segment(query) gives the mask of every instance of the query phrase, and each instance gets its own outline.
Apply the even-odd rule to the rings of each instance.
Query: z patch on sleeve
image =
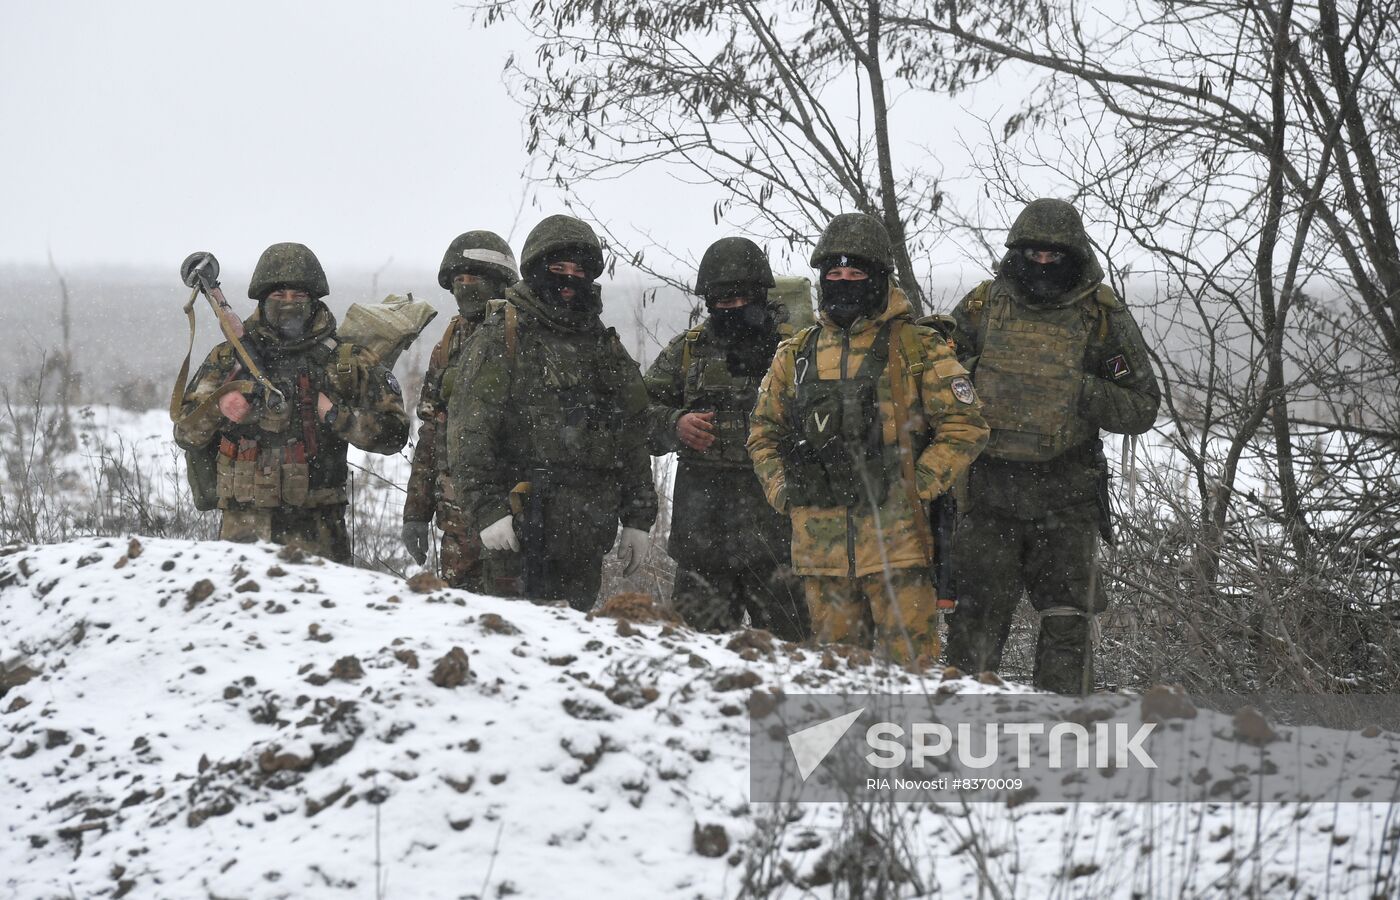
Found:
[[[1120,380],[1131,375],[1132,370],[1126,359],[1125,354],[1119,354],[1112,357],[1104,363],[1107,375],[1114,381]]]
[[[951,390],[955,398],[960,402],[964,404],[972,404],[976,402],[976,394],[973,386],[969,378],[965,376],[959,376],[952,379],[950,383]]]

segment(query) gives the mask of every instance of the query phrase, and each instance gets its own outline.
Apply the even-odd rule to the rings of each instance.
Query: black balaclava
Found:
[[[564,249],[549,253],[534,261],[523,273],[523,279],[535,297],[545,304],[561,311],[580,314],[590,312],[594,308],[593,289],[596,274],[581,276],[566,275],[550,272],[548,266],[553,263],[570,261],[582,264],[583,254]],[[566,288],[572,288],[575,295],[566,301],[560,293]]]
[[[736,376],[754,376],[766,373],[777,347],[778,337],[773,310],[767,303],[767,288],[758,284],[730,284],[713,286],[705,298],[714,333],[725,349],[727,369]],[[742,295],[748,299],[748,304],[736,308],[722,309],[715,305],[718,301]]]
[[[480,275],[476,284],[453,283],[452,292],[461,316],[468,321],[479,321],[483,319],[490,300],[503,296],[504,287],[499,280]]]
[[[875,318],[886,306],[888,290],[888,273],[877,263],[858,257],[841,255],[827,258],[821,261],[819,289],[821,310],[840,328],[849,329],[860,317]],[[857,281],[843,280],[829,280],[825,277],[830,270],[839,267],[857,268],[867,273],[869,278]]]
[[[1075,253],[1059,247],[1017,247],[1008,255],[1006,261],[1007,275],[1024,289],[1028,300],[1033,303],[1049,303],[1058,299],[1077,284],[1081,278],[1083,269],[1082,264]],[[1026,254],[1033,250],[1054,250],[1064,253],[1058,262],[1041,264],[1033,261]]]

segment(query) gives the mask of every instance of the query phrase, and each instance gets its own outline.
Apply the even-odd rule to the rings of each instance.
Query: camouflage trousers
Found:
[[[481,559],[482,549],[477,531],[470,527],[465,517],[458,511],[439,501],[436,517],[437,525],[441,529],[438,565],[440,577],[453,587],[475,590],[479,588],[482,570]]]
[[[532,585],[527,598],[533,601],[549,601],[566,600],[572,608],[584,612],[592,611],[600,591],[603,555],[590,558],[553,557],[545,562],[543,583]],[[521,568],[523,561],[521,553],[484,550],[481,555],[481,592],[489,595],[505,597],[527,597]]]
[[[763,571],[752,570],[734,571],[678,569],[672,592],[672,603],[687,625],[699,631],[713,632],[733,630],[739,627],[746,611],[753,627],[766,629],[782,640],[801,641],[810,637],[811,625],[805,599],[790,566],[778,565]]]
[[[902,664],[936,660],[939,652],[936,598],[928,573],[922,569],[899,569],[855,578],[804,575],[804,589],[810,612],[814,637],[821,643],[849,643],[875,650]]]
[[[339,563],[350,564],[352,559],[345,517],[346,504],[337,504],[312,508],[282,508],[241,510],[229,509],[222,512],[219,539],[237,542],[251,542],[260,540],[297,547]]]
[[[1098,545],[1098,511],[1095,505],[1075,506],[1039,519],[1023,520],[989,510],[970,510],[959,523],[954,554],[958,579],[958,607],[949,619],[948,662],[967,672],[997,671],[1017,607],[1024,592],[1041,615],[1032,682],[1039,689],[1074,695],[1093,685],[1090,611],[1101,612],[1108,604],[1096,572]]]

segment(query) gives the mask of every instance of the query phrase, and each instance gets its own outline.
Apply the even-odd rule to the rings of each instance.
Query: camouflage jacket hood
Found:
[[[1050,199],[1039,199],[1029,203],[1019,215],[1009,230],[1006,242],[1008,249],[997,269],[998,275],[1007,281],[1008,261],[1022,247],[1033,245],[1053,246],[1075,255],[1081,263],[1081,275],[1078,283],[1065,292],[1063,299],[1065,304],[1077,299],[1088,289],[1103,281],[1104,272],[1085,230],[1079,212],[1068,202]]]

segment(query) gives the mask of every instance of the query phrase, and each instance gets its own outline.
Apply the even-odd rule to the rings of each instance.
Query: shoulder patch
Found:
[[[390,391],[397,396],[401,396],[401,390],[400,385],[395,376],[392,372],[386,369],[385,372],[385,382]]]
[[[971,381],[966,375],[954,377],[950,382],[950,388],[955,398],[961,403],[971,405],[977,401],[977,396]]]
[[[1104,365],[1105,375],[1112,380],[1117,381],[1132,375],[1133,371],[1124,354],[1120,353],[1105,361]]]

